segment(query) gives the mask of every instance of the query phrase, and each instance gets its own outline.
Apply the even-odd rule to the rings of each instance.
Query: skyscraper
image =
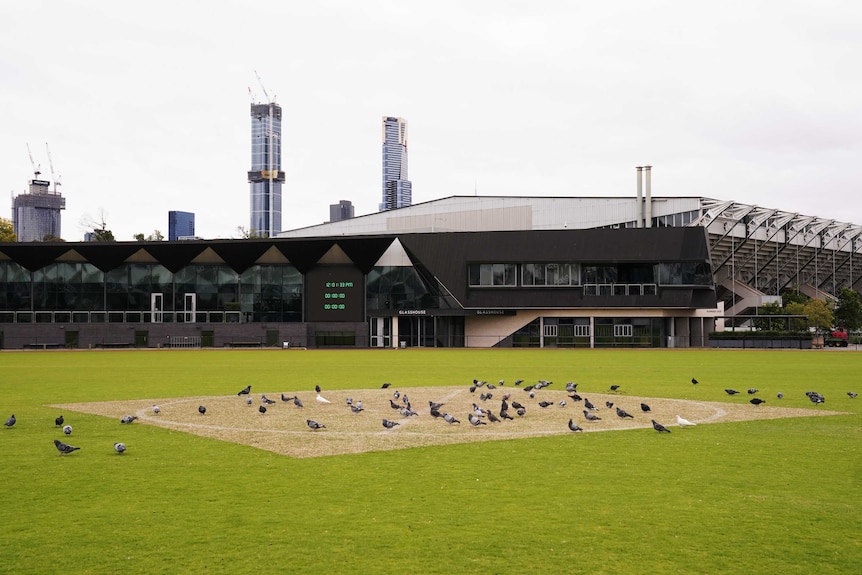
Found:
[[[52,191],[48,180],[32,179],[29,184],[29,193],[17,195],[13,200],[13,224],[15,233],[19,242],[42,241],[47,238],[61,238],[61,216],[60,211],[66,208],[66,202],[57,189],[57,183]],[[40,173],[36,171],[37,178]]]
[[[346,200],[342,200],[337,204],[330,204],[330,222],[335,222],[353,218],[355,214],[355,209],[351,202]]]
[[[266,104],[251,104],[251,168],[247,175],[250,186],[250,233],[265,237],[271,237],[281,230],[282,186],[285,180],[285,175],[281,168],[281,128],[282,110],[274,101]]]
[[[169,233],[168,237],[169,241],[175,241],[179,239],[183,239],[195,236],[195,213],[179,211],[169,211],[169,224],[168,229]]]
[[[382,211],[409,206],[412,202],[412,184],[407,178],[407,122],[402,118],[384,116],[382,123],[383,138],[382,151],[382,201],[379,208]]]

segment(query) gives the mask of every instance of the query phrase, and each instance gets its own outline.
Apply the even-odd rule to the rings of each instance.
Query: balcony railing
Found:
[[[133,323],[137,324],[148,323],[243,323],[244,312],[238,311],[198,311],[194,312],[172,311],[73,311],[0,311],[0,323],[17,323],[21,324],[42,323],[55,324],[78,323]]]

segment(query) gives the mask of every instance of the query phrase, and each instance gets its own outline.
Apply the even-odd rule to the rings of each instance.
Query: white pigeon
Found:
[[[159,414],[160,412],[160,408],[159,406],[154,404],[152,407],[152,410],[154,414]]]
[[[325,403],[327,404],[332,402],[328,400],[322,396],[318,393],[316,396],[316,400],[320,403]]]
[[[676,415],[677,424],[681,427],[684,427],[695,426],[696,424],[678,415]]]
[[[251,397],[250,396],[246,398],[246,404],[248,405],[252,405],[253,401]]]

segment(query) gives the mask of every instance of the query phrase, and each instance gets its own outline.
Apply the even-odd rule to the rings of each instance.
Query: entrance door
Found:
[[[162,323],[163,319],[164,305],[164,294],[160,293],[151,293],[151,323]]]
[[[196,293],[185,293],[184,296],[184,322],[191,323],[195,321],[196,317]]]

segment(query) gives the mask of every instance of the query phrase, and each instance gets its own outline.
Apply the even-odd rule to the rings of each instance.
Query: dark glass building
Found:
[[[168,227],[169,233],[168,237],[169,241],[175,241],[181,238],[191,238],[195,236],[195,213],[179,211],[168,211],[169,221]]]

